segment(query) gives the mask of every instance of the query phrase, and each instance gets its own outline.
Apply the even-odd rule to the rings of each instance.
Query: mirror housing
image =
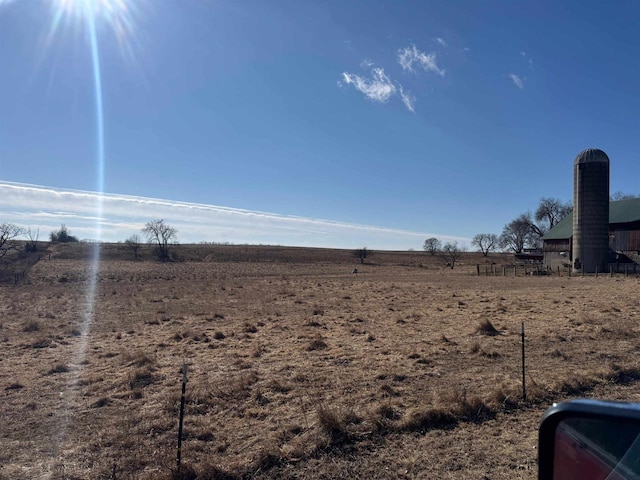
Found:
[[[542,419],[539,431],[539,480],[640,480],[640,404],[580,399],[555,404],[546,411]]]

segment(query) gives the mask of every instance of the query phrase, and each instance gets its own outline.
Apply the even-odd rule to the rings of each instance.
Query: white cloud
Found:
[[[519,76],[515,74],[511,73],[512,74],[508,74],[508,76],[519,89],[524,89],[524,79]]]
[[[344,83],[348,85],[352,85],[369,99],[376,102],[384,103],[388,101],[390,97],[396,93],[396,88],[382,68],[374,68],[372,71],[372,76],[370,80],[357,75],[345,72],[342,75]]]
[[[361,62],[360,66],[363,68],[369,68],[375,65],[375,63],[371,60],[367,58],[366,58]]]
[[[530,68],[533,68],[533,60],[526,54],[527,53],[523,51],[519,53],[521,54],[520,55],[527,60],[528,63]]]
[[[46,238],[49,232],[58,229],[63,222],[72,234],[80,238],[97,239],[99,234],[102,241],[121,241],[133,234],[138,233],[147,221],[161,217],[178,230],[179,239],[182,243],[213,241],[240,243],[323,247],[330,248],[354,248],[364,246],[374,249],[397,249],[420,248],[426,237],[435,236],[445,241],[456,240],[469,245],[470,239],[365,225],[351,224],[334,221],[284,215],[218,206],[132,196],[62,189],[0,181],[0,217],[2,221],[40,230],[40,238]]]
[[[408,92],[405,93],[404,90],[400,84],[398,84],[399,92],[402,101],[409,111],[414,112],[415,97]]]
[[[446,47],[447,45],[446,41],[443,39],[439,37],[437,37],[436,40],[436,42],[440,44],[441,46]]]
[[[427,54],[418,50],[414,44],[398,51],[398,62],[405,71],[415,72],[414,64],[428,72],[434,72],[442,76],[446,75],[444,70],[437,66],[437,58],[435,53],[431,53]]]

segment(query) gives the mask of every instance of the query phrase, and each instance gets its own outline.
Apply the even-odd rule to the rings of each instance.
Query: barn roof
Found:
[[[640,197],[638,198],[614,201],[609,202],[609,224],[615,224],[632,223],[640,220]],[[573,213],[570,213],[551,229],[543,238],[543,240],[561,240],[570,238],[573,234]]]

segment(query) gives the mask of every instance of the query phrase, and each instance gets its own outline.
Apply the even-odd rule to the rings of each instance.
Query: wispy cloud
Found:
[[[366,246],[375,249],[397,249],[420,248],[426,237],[435,236],[445,241],[454,240],[469,244],[469,239],[366,225],[351,224],[335,221],[284,215],[226,207],[133,196],[62,189],[0,181],[0,217],[3,221],[40,230],[40,238],[44,237],[64,223],[75,237],[96,239],[96,222],[100,223],[103,241],[121,241],[135,233],[139,234],[145,223],[153,218],[162,218],[178,230],[179,240],[184,243],[204,241],[215,241],[237,243],[325,247],[330,248],[352,248]],[[96,215],[98,203],[102,204],[100,216]]]
[[[374,68],[370,79],[365,78],[358,75],[345,72],[342,75],[342,82],[347,85],[352,85],[367,98],[373,101],[383,103],[387,102],[391,96],[396,93],[396,87],[390,79],[385,73],[383,68]]]
[[[398,85],[399,93],[402,101],[406,107],[406,108],[412,112],[414,112],[415,97],[409,92],[405,92],[401,85],[399,83]]]
[[[369,68],[375,65],[375,63],[371,60],[367,58],[366,58],[361,62],[360,66],[363,68]]]
[[[445,70],[441,69],[437,64],[437,57],[435,53],[431,53],[427,54],[417,49],[416,45],[411,45],[399,50],[397,58],[398,62],[405,71],[415,72],[417,68],[421,68],[425,71],[430,72],[434,72],[441,76],[445,76]]]
[[[517,75],[512,73],[511,73],[507,75],[512,81],[519,89],[524,89],[524,79]]]
[[[523,58],[527,60],[528,63],[530,68],[533,68],[533,60],[528,56],[526,52],[522,51],[521,50],[520,54]]]
[[[437,43],[444,47],[448,46],[447,45],[447,42],[443,39],[439,37],[438,37],[435,39]]]

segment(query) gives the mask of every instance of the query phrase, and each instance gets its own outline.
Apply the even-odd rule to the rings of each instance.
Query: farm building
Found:
[[[608,264],[618,265],[619,263],[632,262],[640,265],[640,198],[629,199],[609,202],[609,253]],[[572,211],[543,237],[543,243],[544,265],[555,270],[558,266],[565,267],[571,266],[575,260],[573,256],[573,228],[574,224]]]

